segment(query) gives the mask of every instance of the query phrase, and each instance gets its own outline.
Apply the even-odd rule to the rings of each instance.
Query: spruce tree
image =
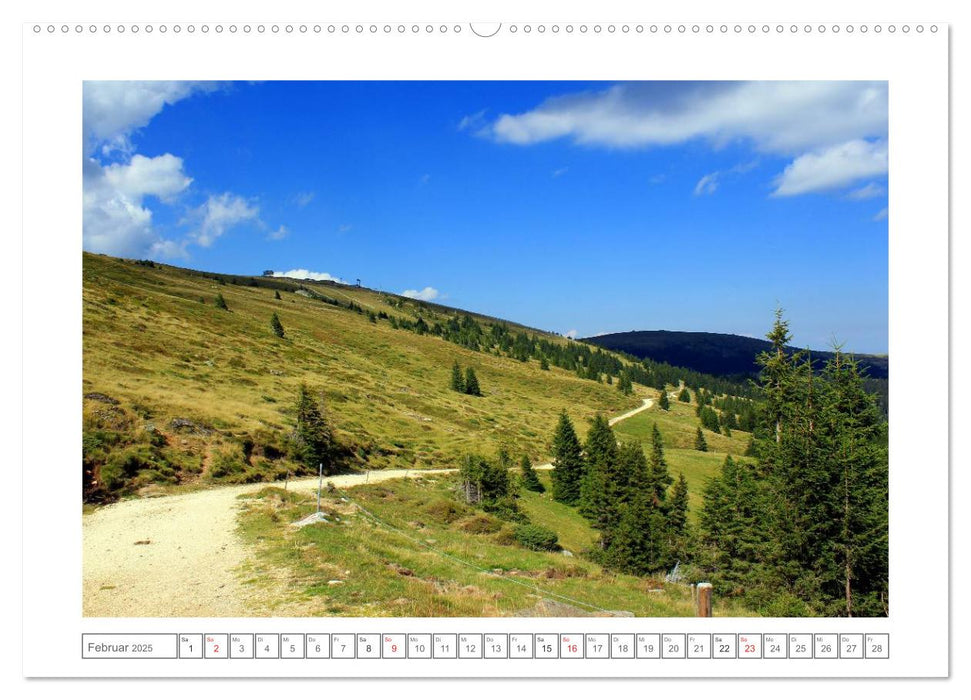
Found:
[[[271,318],[270,325],[273,332],[276,336],[280,338],[284,338],[285,334],[283,326],[277,314],[275,312]]]
[[[695,450],[703,452],[708,452],[708,447],[702,431],[699,426],[696,430],[695,446]]]
[[[673,478],[669,475],[663,449],[663,438],[655,422],[652,428],[652,447],[649,459],[649,483],[650,489],[653,493],[655,503],[662,504],[666,497],[667,488],[673,483]]]
[[[666,389],[662,389],[659,393],[659,398],[658,403],[659,407],[663,410],[669,410],[670,406],[669,399]]]
[[[461,393],[465,393],[465,383],[463,378],[462,369],[457,361],[453,364],[451,378],[451,390]]]
[[[678,400],[681,402],[690,403],[691,399],[690,393],[686,386],[680,390],[678,396]]]
[[[617,452],[617,442],[606,418],[597,413],[593,421],[584,446],[586,469],[581,485],[579,508],[581,514],[592,520],[599,529],[603,529],[600,517],[608,507],[607,485],[616,462]]]
[[[218,293],[214,300],[214,304],[218,309],[228,310],[228,306],[222,294]]]
[[[560,416],[553,438],[553,469],[551,474],[553,498],[557,501],[571,505],[575,505],[578,501],[580,496],[580,486],[585,470],[585,465],[581,445],[572,423],[564,410]]]
[[[311,471],[316,471],[319,464],[323,464],[325,472],[333,468],[333,433],[324,416],[321,404],[314,398],[306,385],[300,384],[296,409],[296,427],[294,435],[294,457]]]
[[[466,394],[474,396],[482,396],[482,394],[476,375],[472,367],[471,366],[466,368],[464,383],[465,391]]]
[[[682,560],[689,555],[689,538],[687,514],[689,501],[688,485],[683,473],[679,473],[679,478],[674,484],[668,501],[667,520],[667,526],[669,541],[669,550],[674,558]]]
[[[540,369],[546,371],[550,369],[549,363],[545,355],[540,357]]]
[[[274,296],[275,300],[281,300],[281,296],[279,290],[275,290]]]
[[[663,513],[654,503],[650,494],[640,489],[632,492],[630,501],[621,506],[619,520],[604,555],[605,562],[608,567],[630,574],[642,576],[667,568],[668,562],[665,552],[665,537],[666,525]]]
[[[539,493],[545,492],[545,487],[539,479],[537,473],[533,467],[532,463],[528,456],[524,455],[520,463],[522,486],[527,490]]]

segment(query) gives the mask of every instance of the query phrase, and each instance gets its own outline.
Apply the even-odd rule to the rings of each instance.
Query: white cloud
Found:
[[[281,277],[299,279],[308,279],[316,281],[330,281],[342,284],[348,284],[345,280],[325,272],[315,272],[301,268],[299,269],[294,269],[284,272],[274,272],[274,277]]]
[[[798,82],[769,81],[759,82],[641,83],[618,84],[603,90],[569,94],[550,98],[531,110],[518,114],[503,114],[476,132],[502,143],[527,145],[565,138],[578,145],[623,149],[654,147],[704,140],[716,149],[737,142],[750,144],[757,152],[794,158],[789,167],[798,175],[810,165],[799,159],[850,143],[885,144],[888,131],[888,94],[886,82],[841,81],[837,82],[808,81]],[[776,189],[778,194],[795,194],[845,185],[874,172],[867,153],[844,149],[837,176],[817,179],[818,187],[810,187],[811,178],[801,178],[798,187]],[[717,176],[706,181],[700,190],[709,193],[717,187]],[[862,159],[862,163],[849,163],[856,155]],[[785,183],[788,177],[784,172],[779,181]]]
[[[238,195],[227,192],[220,195],[211,195],[204,204],[194,210],[192,218],[201,220],[192,235],[195,242],[202,247],[209,247],[229,229],[242,223],[259,220],[259,208]]]
[[[112,163],[104,168],[104,177],[107,183],[118,191],[130,197],[139,199],[147,195],[152,195],[164,200],[170,199],[187,188],[192,181],[183,171],[183,160],[169,153],[152,158],[135,154],[128,163]]]
[[[783,172],[776,180],[776,188],[773,194],[777,196],[788,196],[832,189],[848,185],[858,180],[885,174],[888,169],[888,158],[887,143],[883,141],[873,142],[857,139],[801,155],[785,168]]]
[[[425,301],[431,301],[437,298],[439,298],[440,294],[438,290],[429,286],[427,286],[421,290],[410,289],[402,292],[401,295],[410,298]]]
[[[167,105],[174,104],[195,92],[215,89],[218,84],[165,81],[89,81],[84,83],[82,99],[83,133],[82,170],[83,180],[83,245],[85,250],[129,257],[186,257],[187,240],[176,241],[164,237],[153,225],[153,210],[145,202],[146,197],[153,197],[172,205],[188,188],[193,179],[185,173],[183,159],[170,153],[149,157],[135,153],[131,138],[134,132],[144,127]],[[103,163],[101,158],[113,158],[115,162]]]
[[[292,203],[298,207],[302,208],[308,205],[315,197],[315,193],[311,191],[306,191],[304,192],[299,192],[293,195],[290,199]]]
[[[714,194],[718,186],[718,181],[719,173],[718,171],[705,175],[699,180],[694,189],[694,195],[698,196]]]
[[[568,167],[564,167],[556,169],[552,173],[552,177],[556,178],[561,176],[567,173],[569,169]]]
[[[147,125],[165,106],[173,104],[200,90],[212,90],[218,87],[217,83],[174,81],[86,81],[83,87],[82,112],[86,154],[91,155],[99,145],[106,150],[129,150],[131,133]]]
[[[847,199],[856,200],[864,200],[880,196],[886,193],[886,189],[884,187],[872,182],[871,182],[858,189],[849,192],[846,196]]]
[[[571,329],[564,334],[564,338],[565,337],[572,339],[575,339],[578,335],[578,331],[575,329]]]
[[[153,158],[135,155],[128,164],[117,163],[104,167],[95,159],[85,159],[83,167],[83,245],[85,250],[119,256],[136,257],[151,255],[170,257],[185,257],[185,246],[165,239],[154,230],[152,223],[153,212],[143,204],[147,195],[169,200],[186,189],[192,181],[183,172],[181,159],[170,154]]]
[[[873,216],[873,221],[880,221],[888,219],[888,208],[884,207]]]
[[[482,110],[474,114],[468,115],[462,118],[458,124],[457,128],[461,131],[468,130],[477,131],[486,126],[485,114],[485,110]]]
[[[352,226],[348,224],[340,224],[337,229],[338,233],[346,233],[352,230]]]
[[[430,174],[425,173],[421,176],[419,181],[421,186],[422,185],[426,185],[430,182],[431,178]]]
[[[758,161],[751,161],[738,164],[724,171],[717,171],[704,175],[695,186],[693,194],[697,196],[714,194],[721,182],[724,176],[733,176],[746,173],[754,169],[758,165]]]
[[[580,144],[625,148],[675,144],[702,137],[720,145],[739,138],[753,141],[762,151],[787,154],[855,138],[884,136],[887,129],[887,84],[883,82],[795,82],[769,81],[761,82],[633,83],[615,85],[602,91],[577,93],[548,99],[532,111],[516,115],[503,114],[490,125],[488,133],[498,141],[525,145],[567,137]]]
[[[275,230],[270,232],[267,236],[268,240],[279,241],[277,240],[282,240],[290,234],[289,230],[286,226],[282,225]]]

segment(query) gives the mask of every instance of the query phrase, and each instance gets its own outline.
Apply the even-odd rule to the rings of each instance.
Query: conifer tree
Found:
[[[275,290],[274,296],[275,300],[281,300],[281,296],[279,290],[277,290],[279,289]]]
[[[549,363],[545,355],[540,357],[540,369],[546,371],[550,369]]]
[[[670,406],[668,395],[666,389],[661,389],[659,393],[659,399],[658,403],[659,407],[663,410],[669,410]]]
[[[610,568],[636,575],[646,575],[668,567],[665,555],[665,535],[666,525],[663,513],[654,503],[650,493],[642,490],[633,490],[629,501],[620,507],[620,517],[604,556],[605,562]]]
[[[300,384],[296,409],[296,427],[293,440],[296,459],[310,470],[315,471],[319,464],[323,464],[325,472],[333,468],[333,433],[323,414],[322,405],[314,398],[306,385]]]
[[[285,334],[283,326],[277,314],[275,312],[271,318],[270,325],[273,332],[276,336],[280,338],[284,338]]]
[[[703,452],[708,452],[708,447],[702,431],[699,426],[696,430],[695,446],[695,450]]]
[[[691,399],[690,393],[686,386],[683,386],[678,395],[678,400],[681,402],[690,403]]]
[[[524,455],[520,463],[522,484],[524,489],[539,493],[545,492],[545,487],[539,479],[538,475],[533,466],[531,461],[528,456]]]
[[[214,304],[218,309],[228,310],[228,306],[222,294],[218,293],[214,300]]]
[[[580,495],[580,485],[585,471],[585,467],[581,445],[572,423],[564,410],[560,416],[553,438],[553,469],[551,474],[553,498],[557,501],[572,505],[578,502]]]
[[[688,485],[683,473],[679,473],[679,477],[672,489],[668,503],[667,524],[670,551],[675,558],[681,560],[689,554],[689,538],[687,514],[689,501]]]
[[[461,368],[458,362],[456,360],[452,367],[451,382],[451,390],[461,393],[465,393],[465,384]]]
[[[608,483],[615,465],[617,456],[617,442],[606,418],[597,413],[593,421],[584,446],[584,453],[586,468],[584,477],[581,481],[579,509],[580,513],[592,520],[602,530],[601,517],[609,507]]]
[[[663,438],[655,422],[652,428],[652,448],[649,460],[649,485],[654,497],[654,502],[660,504],[665,500],[667,489],[673,482],[673,478],[669,475],[663,449]]]
[[[476,375],[472,367],[471,366],[466,368],[464,383],[465,391],[466,394],[474,396],[482,396],[482,394]]]

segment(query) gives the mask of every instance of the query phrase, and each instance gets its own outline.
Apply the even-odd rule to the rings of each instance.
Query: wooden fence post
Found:
[[[712,584],[705,582],[697,584],[697,617],[712,617]]]

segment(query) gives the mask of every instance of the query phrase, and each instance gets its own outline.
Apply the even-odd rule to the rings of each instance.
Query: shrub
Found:
[[[525,548],[537,551],[555,551],[559,549],[557,533],[547,528],[531,524],[524,524],[516,527],[513,533],[516,541]]]

